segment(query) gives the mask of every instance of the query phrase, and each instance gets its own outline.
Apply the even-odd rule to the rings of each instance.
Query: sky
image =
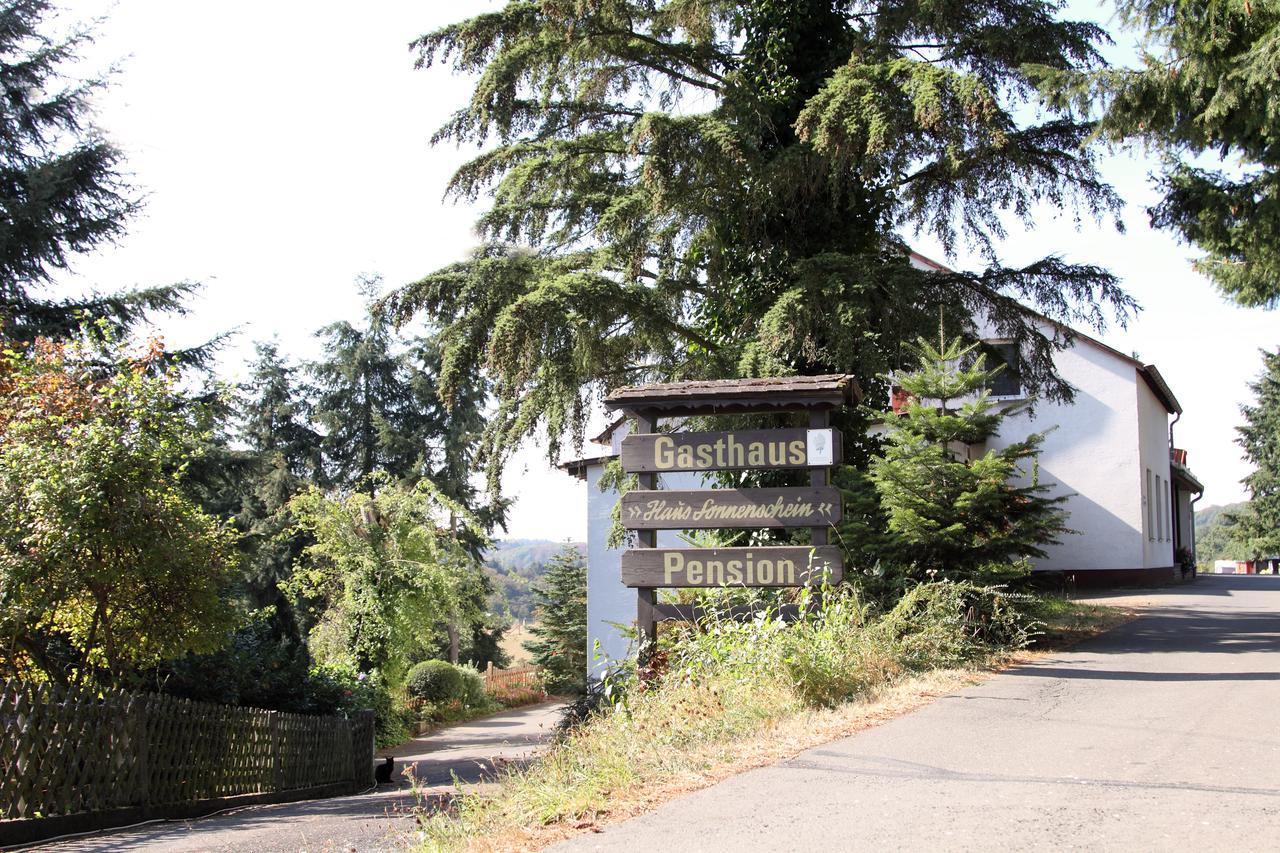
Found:
[[[235,0],[202,4],[152,0],[63,0],[67,20],[101,19],[83,64],[88,71],[115,67],[111,87],[97,98],[97,126],[125,152],[132,181],[145,193],[145,209],[118,244],[80,258],[56,286],[60,292],[104,291],[191,279],[203,285],[188,317],[163,319],[159,328],[173,347],[195,344],[232,328],[238,331],[219,359],[219,373],[227,380],[243,379],[254,341],[276,339],[284,352],[302,360],[319,354],[314,331],[339,319],[358,321],[362,307],[355,285],[360,276],[379,275],[389,289],[462,258],[478,242],[471,227],[479,208],[443,199],[448,178],[475,150],[430,146],[430,135],[467,99],[468,81],[443,68],[414,70],[410,40],[443,24],[501,5],[497,0],[383,0],[357,5],[295,0]],[[1251,400],[1247,385],[1262,368],[1258,348],[1275,348],[1277,313],[1228,305],[1190,266],[1194,251],[1148,226],[1145,210],[1156,198],[1147,177],[1154,163],[1141,152],[1119,152],[1105,158],[1104,173],[1126,200],[1126,233],[1048,209],[1038,210],[1035,231],[1013,230],[1000,251],[1006,264],[1026,263],[1052,253],[1110,268],[1144,309],[1127,327],[1089,333],[1160,368],[1185,410],[1174,436],[1207,489],[1199,507],[1244,499],[1240,479],[1250,471],[1234,441],[1240,403]],[[586,531],[586,486],[551,466],[542,448],[531,444],[514,457],[503,484],[515,500],[506,537],[582,540]],[[948,258],[930,239],[905,234],[921,253],[954,266],[981,266],[971,254]],[[1076,3],[1076,13],[1097,16],[1094,4]]]

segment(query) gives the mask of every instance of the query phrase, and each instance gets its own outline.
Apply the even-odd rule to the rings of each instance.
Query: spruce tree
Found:
[[[585,689],[587,655],[587,576],[585,563],[577,549],[571,545],[567,545],[549,561],[546,572],[532,587],[535,598],[535,621],[529,629],[534,639],[523,644],[535,663],[544,668],[546,688],[552,693],[581,692]]]
[[[1251,557],[1280,555],[1280,350],[1274,353],[1263,352],[1264,369],[1257,381],[1249,386],[1256,395],[1256,404],[1241,406],[1246,425],[1237,428],[1239,435],[1237,441],[1244,450],[1245,456],[1256,468],[1244,481],[1251,494],[1247,512],[1233,513],[1230,519],[1239,530],[1235,538],[1246,543]]]
[[[117,336],[152,311],[181,311],[182,301],[195,287],[186,283],[76,299],[48,299],[38,293],[57,271],[67,269],[75,255],[112,242],[124,234],[126,223],[139,206],[135,194],[122,175],[122,153],[92,128],[91,101],[106,83],[102,79],[80,80],[69,77],[66,70],[77,61],[77,53],[92,37],[84,30],[61,39],[50,36],[54,7],[46,0],[0,0],[0,336],[10,341],[31,342],[38,336],[67,339],[82,329],[111,329]],[[207,356],[198,350],[188,353],[187,358]]]
[[[1077,69],[1031,69],[1055,107],[1076,106],[1082,112],[1103,108],[1096,136],[1110,143],[1138,142],[1162,152],[1163,163],[1157,179],[1164,197],[1149,211],[1153,226],[1170,229],[1206,253],[1195,265],[1226,295],[1244,306],[1280,306],[1280,85],[1280,4],[1273,2],[1222,2],[1218,0],[1121,0],[1120,21],[1143,34],[1145,42],[1140,68],[1083,72]],[[1205,157],[1222,161],[1219,169],[1205,167]]]
[[[299,638],[308,626],[298,624],[297,616],[288,597],[279,588],[310,541],[301,533],[293,530],[284,509],[292,498],[311,485],[325,485],[320,436],[310,424],[310,405],[298,383],[298,368],[289,364],[279,353],[276,345],[259,343],[248,381],[238,390],[236,419],[240,441],[246,446],[249,459],[241,484],[240,502],[234,518],[242,534],[240,546],[245,555],[243,565],[246,592],[254,606],[276,608],[272,627],[280,637]]]
[[[470,100],[439,130],[436,142],[480,145],[483,151],[454,175],[448,194],[462,200],[493,199],[477,225],[485,245],[472,256],[398,290],[384,304],[400,322],[424,312],[438,324],[444,353],[440,380],[446,400],[479,369],[492,379],[498,404],[488,428],[486,461],[493,486],[504,456],[534,431],[544,431],[553,456],[565,436],[580,441],[591,406],[602,389],[649,380],[851,372],[877,393],[876,377],[894,369],[900,344],[932,328],[938,304],[953,306],[955,331],[973,331],[969,317],[987,318],[1025,351],[1024,381],[1052,398],[1069,398],[1071,389],[1053,373],[1055,339],[1017,303],[1022,300],[1060,321],[1098,325],[1114,310],[1124,316],[1133,305],[1106,270],[1047,257],[1019,269],[1002,264],[994,248],[1011,218],[1027,223],[1041,201],[1104,217],[1120,205],[1082,144],[1092,127],[1059,114],[1037,116],[1019,106],[1036,92],[1022,66],[1037,61],[1058,69],[1089,69],[1101,64],[1095,46],[1105,35],[1093,25],[1059,19],[1059,3],[1019,0],[924,5],[843,0],[612,0],[595,3],[532,3],[521,0],[423,36],[417,43],[420,65],[446,64],[477,79]],[[937,237],[949,252],[970,245],[986,257],[983,270],[953,273],[914,267],[899,235],[917,231]],[[846,436],[865,435],[864,420],[843,424]]]
[[[1048,487],[1038,481],[1037,456],[1045,434],[1035,432],[1022,440],[978,454],[976,449],[999,432],[1003,420],[1024,410],[1030,403],[998,404],[990,399],[989,384],[1002,368],[986,369],[984,355],[975,355],[976,347],[953,339],[936,346],[921,338],[913,348],[920,360],[917,370],[895,377],[898,385],[913,397],[900,416],[889,415],[885,454],[872,463],[870,476],[888,519],[890,549],[905,579],[998,579],[1025,571],[1016,564],[1024,558],[1045,556],[1042,546],[1056,543],[1066,528],[1065,496],[1048,497]]]
[[[371,489],[375,472],[383,472],[393,480],[410,486],[430,473],[430,447],[444,431],[444,416],[435,400],[434,386],[407,347],[396,339],[392,325],[383,315],[369,310],[361,327],[342,320],[320,330],[318,334],[324,342],[323,358],[308,367],[315,385],[314,420],[324,433],[323,448],[327,477],[333,485],[346,489]],[[361,291],[370,298],[376,290],[377,280],[363,282]]]

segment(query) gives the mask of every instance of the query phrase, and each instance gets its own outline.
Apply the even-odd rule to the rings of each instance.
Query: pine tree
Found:
[[[1236,514],[1230,519],[1241,530],[1234,538],[1247,544],[1251,557],[1280,555],[1280,350],[1274,353],[1263,352],[1264,369],[1258,380],[1249,386],[1256,396],[1256,405],[1241,407],[1246,423],[1237,429],[1240,435],[1237,440],[1255,469],[1244,481],[1251,494],[1248,512]]]
[[[240,481],[241,495],[234,519],[242,533],[240,544],[246,592],[255,608],[273,607],[276,613],[271,625],[280,637],[295,638],[302,636],[308,626],[300,624],[290,599],[280,590],[309,541],[306,536],[293,530],[284,509],[290,500],[311,485],[325,485],[320,435],[311,427],[309,417],[310,404],[297,384],[297,369],[281,357],[275,344],[259,344],[256,348],[256,361],[251,365],[249,379],[239,390],[236,418],[239,439],[247,448],[248,464]]]
[[[1158,181],[1164,197],[1149,212],[1153,226],[1170,229],[1206,253],[1195,265],[1226,295],[1244,306],[1280,306],[1280,85],[1280,4],[1273,2],[1223,2],[1219,0],[1123,0],[1119,5],[1121,22],[1142,32],[1146,41],[1141,68],[1086,72],[1069,69],[1033,69],[1054,106],[1075,106],[1083,112],[1100,106],[1104,109],[1096,134],[1111,143],[1138,142],[1161,151],[1165,157]],[[1221,159],[1224,169],[1215,170],[1196,163],[1204,155]]]
[[[327,326],[317,334],[325,341],[323,358],[309,367],[315,385],[314,422],[324,431],[323,448],[327,479],[334,485],[345,489],[370,488],[375,471],[385,473],[395,482],[411,485],[430,474],[430,447],[445,430],[444,417],[435,398],[434,385],[407,349],[396,340],[392,326],[383,315],[369,311],[361,328],[344,321]],[[376,279],[362,283],[363,293],[371,297],[378,285]]]
[[[549,561],[546,573],[532,586],[535,597],[535,621],[529,629],[534,638],[524,644],[536,664],[544,668],[547,689],[552,692],[582,692],[585,688],[587,657],[587,578],[586,567],[581,555],[573,545],[567,545]]]
[[[152,311],[181,311],[182,301],[195,287],[188,283],[66,300],[40,298],[38,291],[56,271],[68,268],[73,256],[113,242],[123,234],[127,222],[140,205],[123,177],[121,152],[92,129],[91,100],[105,85],[103,80],[70,80],[64,70],[76,62],[78,52],[92,37],[84,30],[59,40],[45,34],[55,7],[46,0],[0,0],[0,336],[11,341],[32,342],[37,336],[64,339],[75,335],[83,324],[94,330],[102,320],[117,336]],[[193,350],[187,358],[208,355]]]
[[[456,172],[448,192],[467,201],[489,194],[494,202],[477,224],[485,244],[474,256],[396,291],[384,304],[401,323],[423,311],[439,325],[444,354],[440,379],[445,399],[480,369],[493,379],[498,404],[485,439],[491,488],[505,456],[533,431],[544,430],[553,457],[565,437],[581,441],[588,412],[601,389],[645,380],[851,372],[878,392],[874,378],[895,368],[900,344],[932,328],[938,304],[955,307],[955,331],[973,331],[967,318],[983,315],[1025,351],[1024,381],[1052,398],[1070,398],[1070,388],[1053,373],[1054,343],[1017,302],[1022,299],[1063,322],[1101,324],[1111,309],[1124,316],[1133,305],[1105,270],[1049,257],[1018,269],[1002,265],[994,249],[1010,213],[1028,223],[1039,201],[1106,217],[1120,204],[1081,146],[1091,126],[1056,114],[1039,119],[1017,106],[1035,90],[1021,68],[1033,60],[1061,69],[1095,68],[1102,32],[1092,25],[1058,20],[1056,3],[1021,0],[925,5],[841,0],[611,0],[597,3],[515,3],[428,34],[417,41],[421,66],[445,63],[477,80],[471,99],[438,132],[436,141],[483,145],[483,153]],[[897,234],[927,231],[951,251],[967,244],[985,254],[986,270],[954,273],[916,269]],[[843,425],[847,436],[865,435],[866,421]]]
[[[280,354],[275,343],[258,343],[256,347],[256,358],[250,369],[250,380],[241,388],[242,400],[239,413],[241,439],[257,454],[273,458],[278,457],[281,469],[294,478],[323,484],[323,462],[320,448],[321,437],[311,425],[311,404],[306,395],[307,389],[298,387],[297,368],[290,365]],[[282,505],[287,496],[275,505]]]
[[[887,516],[892,551],[907,578],[995,578],[1018,573],[1017,560],[1044,556],[1043,545],[1057,543],[1066,526],[1065,496],[1048,497],[1048,487],[1039,482],[1036,464],[1043,432],[975,456],[973,450],[998,433],[1004,420],[1030,404],[998,405],[990,399],[989,383],[1000,371],[987,369],[984,356],[974,357],[976,347],[953,340],[936,347],[921,338],[913,348],[921,361],[917,370],[896,377],[897,383],[914,398],[899,416],[890,416],[884,456],[873,462],[870,475]]]

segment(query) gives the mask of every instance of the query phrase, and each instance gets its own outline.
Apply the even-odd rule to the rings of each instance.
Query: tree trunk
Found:
[[[456,620],[455,618],[451,618],[446,625],[449,642],[449,661],[455,665],[459,663],[460,649],[459,633]]]

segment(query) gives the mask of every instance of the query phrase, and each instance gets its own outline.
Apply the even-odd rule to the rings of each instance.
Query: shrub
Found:
[[[517,685],[499,685],[487,693],[495,701],[504,707],[511,708],[542,702],[547,698],[546,692],[540,688],[535,686],[515,684]]]
[[[486,693],[483,678],[477,669],[469,666],[462,665],[455,668],[458,674],[461,688],[457,697],[465,707],[474,709],[489,706],[493,702]]]
[[[908,669],[915,671],[958,666],[987,654],[996,649],[1021,648],[1028,643],[1032,635],[1033,622],[1017,610],[1015,601],[1030,597],[1011,595],[996,587],[985,587],[966,582],[943,581],[918,585],[910,589],[892,610],[877,622],[876,629],[885,643],[893,648],[897,659]]]
[[[428,660],[417,664],[411,668],[406,677],[405,688],[411,696],[437,704],[463,699],[465,690],[464,678],[460,670],[449,662],[438,660]]]
[[[868,610],[852,588],[828,590],[815,608],[806,610],[805,616],[781,634],[785,670],[801,699],[810,706],[830,707],[867,694],[898,676],[903,669],[893,649],[868,623]]]
[[[347,714],[362,709],[372,709],[375,715],[375,738],[377,747],[393,746],[406,740],[411,736],[410,725],[413,720],[413,715],[397,706],[392,693],[381,674],[375,670],[368,673],[359,673],[348,667],[335,664],[322,664],[311,670],[310,688],[318,703],[337,713]]]

